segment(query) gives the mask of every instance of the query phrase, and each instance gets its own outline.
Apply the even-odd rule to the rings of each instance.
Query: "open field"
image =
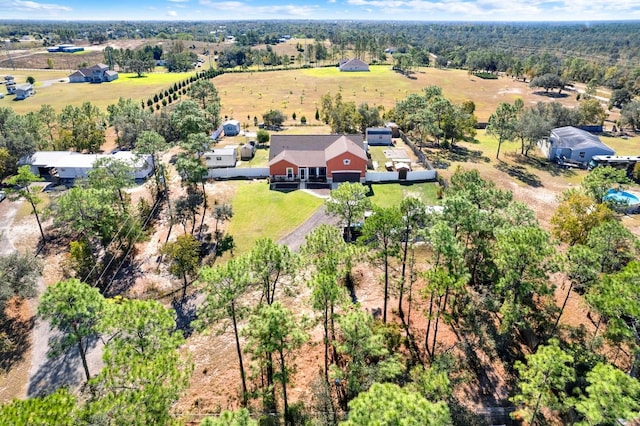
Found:
[[[219,92],[222,104],[221,116],[238,119],[244,126],[253,127],[253,116],[261,120],[262,114],[272,109],[280,109],[288,118],[286,126],[296,125],[301,133],[308,133],[307,126],[300,126],[300,118],[305,116],[309,125],[322,125],[315,118],[315,112],[320,106],[321,97],[327,93],[335,97],[339,92],[345,102],[366,103],[388,112],[396,103],[412,93],[418,93],[431,84],[440,86],[445,96],[457,103],[471,99],[476,105],[476,113],[479,122],[485,122],[500,102],[511,102],[520,97],[526,104],[557,101],[567,106],[576,106],[575,93],[569,91],[559,97],[547,96],[530,89],[527,84],[507,77],[501,77],[495,80],[485,80],[469,75],[463,70],[421,68],[411,79],[393,71],[389,65],[371,66],[371,72],[344,73],[333,67],[292,70],[237,73],[226,73],[212,80]],[[58,109],[67,104],[78,104],[87,100],[102,108],[116,101],[121,96],[139,100],[146,100],[159,90],[187,77],[194,73],[151,73],[139,79],[133,74],[121,74],[119,79],[111,83],[99,85],[58,83],[45,87],[36,83],[37,94],[33,98],[14,103],[9,96],[0,101],[0,105],[10,106],[20,113],[36,110],[42,104],[50,104]],[[20,83],[30,74],[38,81],[66,78],[68,73],[61,71],[18,71],[4,70],[0,73],[12,73]],[[291,117],[296,113],[296,121]]]
[[[33,76],[36,80],[36,95],[21,101],[14,101],[12,95],[0,100],[0,106],[11,107],[18,113],[25,113],[38,110],[42,104],[50,104],[59,113],[65,105],[80,105],[84,102],[89,101],[100,108],[105,112],[108,105],[116,103],[120,97],[144,100],[175,83],[190,77],[194,73],[151,73],[139,78],[133,73],[120,73],[119,78],[111,82],[98,84],[82,83],[72,83],[56,81],[68,77],[68,73],[60,71],[19,71],[10,73],[16,77],[16,82],[21,83],[26,81],[27,76]],[[55,80],[52,84],[46,87],[41,83],[45,80]],[[8,69],[0,72],[1,73],[9,73]]]
[[[476,105],[476,114],[480,122],[487,121],[500,102],[512,102],[518,98],[523,98],[525,105],[540,102],[558,101],[567,106],[576,106],[575,94],[570,91],[559,98],[538,94],[525,83],[504,76],[494,80],[485,80],[468,75],[465,70],[422,68],[411,79],[393,71],[389,65],[371,66],[371,73],[362,72],[344,73],[333,67],[282,71],[237,73],[229,73],[216,77],[213,81],[219,91],[222,103],[222,115],[235,118],[251,126],[254,115],[259,118],[270,109],[278,109],[288,116],[287,126],[296,123],[290,118],[295,111],[299,123],[300,117],[305,116],[309,124],[316,124],[315,111],[319,108],[322,95],[328,93],[335,97],[339,92],[345,102],[352,101],[358,104],[367,103],[371,106],[378,106],[387,111],[395,106],[396,102],[405,98],[412,93],[420,93],[426,86],[435,85],[442,87],[444,96],[457,103],[472,99]]]

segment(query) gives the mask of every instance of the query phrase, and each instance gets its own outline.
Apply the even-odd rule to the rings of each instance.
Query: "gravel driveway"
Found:
[[[304,243],[306,235],[322,224],[338,225],[340,221],[338,217],[327,215],[325,205],[322,205],[311,217],[292,232],[278,241],[278,243],[286,245],[293,251],[297,252]]]

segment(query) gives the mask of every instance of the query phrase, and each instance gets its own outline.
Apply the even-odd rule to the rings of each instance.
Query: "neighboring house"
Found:
[[[237,120],[228,120],[222,124],[225,136],[235,136],[239,134],[240,132],[240,122]]]
[[[367,156],[364,150],[362,135],[273,135],[270,142],[269,163],[270,178],[272,183],[289,182],[304,186],[309,182],[319,183],[328,186],[334,186],[342,182],[364,182],[366,173],[367,161]]]
[[[615,151],[600,141],[598,137],[586,131],[570,126],[556,128],[552,130],[548,139],[540,142],[539,145],[545,156],[551,161],[555,161],[561,164],[574,164],[586,168],[593,156],[600,155],[614,155]]]
[[[388,127],[376,127],[374,128],[366,128],[365,135],[365,139],[369,146],[387,146],[392,145],[392,129]]]
[[[24,84],[20,84],[15,86],[15,100],[23,100],[35,94],[35,91],[32,85],[33,84],[25,83]]]
[[[85,82],[96,83],[109,82],[118,78],[118,74],[116,71],[110,70],[108,66],[104,64],[98,64],[87,68],[82,68],[76,71],[69,76],[69,83],[80,83]]]
[[[340,61],[339,66],[339,71],[356,72],[363,72],[370,71],[368,64],[361,60],[357,58],[352,58],[354,59],[344,60]]]
[[[120,151],[110,154],[85,154],[68,151],[37,151],[29,157],[21,159],[20,163],[30,165],[31,172],[43,178],[55,181],[72,181],[78,178],[86,178],[92,169],[94,164],[99,158],[112,157],[127,163],[134,167],[134,178],[140,180],[148,178],[153,172],[152,159],[151,155],[137,155],[130,151]]]
[[[203,155],[205,162],[206,167],[209,169],[216,168],[235,167],[237,160],[237,145],[221,148],[217,148],[210,151],[204,153]]]

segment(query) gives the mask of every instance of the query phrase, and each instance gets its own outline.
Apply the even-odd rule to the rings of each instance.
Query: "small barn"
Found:
[[[342,72],[366,72],[370,71],[368,64],[361,60],[357,58],[352,59],[344,60],[339,63],[339,70]]]
[[[241,160],[246,161],[251,160],[255,155],[257,142],[255,141],[251,141],[248,143],[243,145],[240,149],[240,156]]]
[[[549,139],[540,143],[541,150],[550,161],[555,161],[561,163],[574,164],[586,167],[594,155],[614,155],[615,151],[603,143],[597,136],[586,131],[572,126],[566,126],[553,129],[550,134]]]
[[[365,135],[365,139],[367,142],[368,146],[388,146],[392,145],[392,129],[388,127],[377,127],[373,128],[366,128]]]
[[[392,137],[395,138],[399,138],[400,136],[400,131],[399,127],[396,123],[392,122],[387,122],[386,124],[385,122],[385,127],[391,129]]]
[[[229,120],[225,122],[224,122],[222,126],[223,126],[224,135],[227,136],[235,136],[239,134],[240,132],[240,122],[237,120]]]
[[[231,167],[235,167],[237,162],[237,154],[238,150],[236,145],[222,148],[217,148],[210,151],[204,153],[205,164],[208,169],[221,168]]]

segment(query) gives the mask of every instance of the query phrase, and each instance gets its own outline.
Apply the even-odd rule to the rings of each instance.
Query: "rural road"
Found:
[[[49,393],[63,385],[68,385],[72,387],[82,384],[84,380],[84,374],[77,350],[75,348],[55,358],[49,358],[47,354],[49,350],[49,340],[55,335],[50,329],[48,321],[36,319],[32,330],[30,351],[31,361],[28,374],[29,380],[26,396],[30,397]],[[15,247],[12,241],[11,229],[17,212],[24,201],[11,202],[5,199],[0,205],[0,256],[8,255],[15,251]],[[90,370],[93,374],[98,371],[101,364],[102,346],[101,342],[95,341],[88,354],[88,361]],[[39,277],[37,283],[37,289],[38,297],[28,300],[31,312],[36,315],[39,295],[45,291],[46,285],[43,278]]]

